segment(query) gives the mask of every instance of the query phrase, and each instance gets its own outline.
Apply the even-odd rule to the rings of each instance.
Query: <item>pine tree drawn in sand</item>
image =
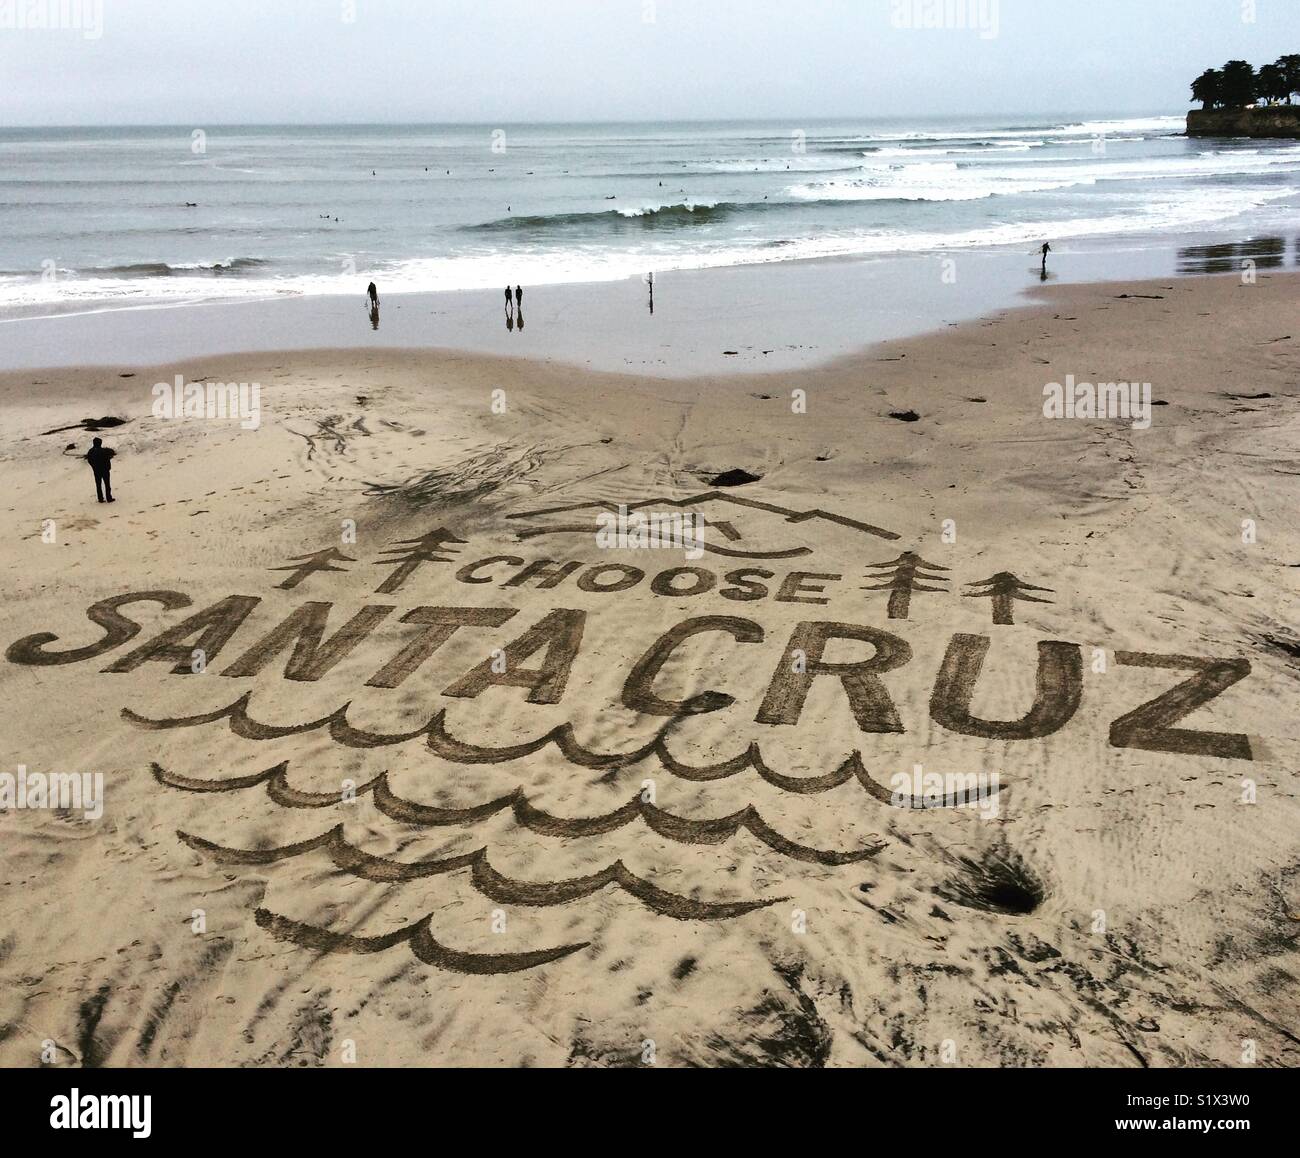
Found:
[[[304,579],[317,572],[346,572],[347,568],[331,565],[335,562],[357,562],[334,547],[317,552],[293,557],[293,562],[284,567],[270,568],[274,571],[289,571],[294,572],[285,581],[277,585],[278,589],[290,590],[297,587]]]
[[[882,573],[865,577],[878,582],[874,586],[862,587],[864,591],[891,591],[887,616],[892,620],[905,620],[909,619],[911,598],[914,592],[937,593],[948,593],[948,587],[928,586],[928,583],[949,583],[948,579],[941,575],[930,572],[947,572],[949,568],[928,562],[914,552],[907,552],[890,561],[867,566]]]
[[[986,588],[982,591],[966,592],[965,598],[990,598],[993,602],[993,622],[997,625],[1014,625],[1014,604],[1017,600],[1051,605],[1052,601],[1039,598],[1027,593],[1034,591],[1054,593],[1052,589],[1026,583],[1010,572],[1001,572],[983,581],[967,584],[971,587]]]
[[[378,589],[376,593],[391,594],[399,591],[414,572],[424,563],[451,563],[456,552],[452,544],[464,545],[467,541],[457,538],[448,528],[440,528],[416,539],[403,540],[386,549],[387,553],[395,554],[395,558],[379,561],[380,565],[399,565]],[[449,551],[448,555],[438,554],[442,551]]]

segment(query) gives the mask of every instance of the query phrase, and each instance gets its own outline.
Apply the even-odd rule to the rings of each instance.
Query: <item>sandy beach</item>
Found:
[[[1300,931],[1296,583],[1300,574],[1296,274],[1044,287],[1035,303],[791,372],[657,377],[450,351],[377,348],[221,355],[190,362],[11,372],[0,378],[5,469],[2,772],[103,774],[102,814],[37,808],[0,813],[0,1065],[1010,1066],[1293,1066],[1300,1062],[1295,942]],[[1125,418],[1045,417],[1044,386],[1071,381],[1151,383],[1149,426]],[[184,381],[260,385],[258,421],[156,416],[153,387]],[[596,532],[621,506],[699,520],[699,550],[602,543]],[[96,504],[83,420],[108,416],[115,504]],[[944,788],[961,774],[981,776],[978,804],[945,808]]]

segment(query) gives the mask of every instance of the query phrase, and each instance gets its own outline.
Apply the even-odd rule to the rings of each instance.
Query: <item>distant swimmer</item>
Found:
[[[111,491],[111,461],[115,455],[115,451],[104,447],[101,438],[95,437],[90,451],[85,456],[93,471],[98,501],[102,503],[111,503],[115,501]]]
[[[367,289],[367,294],[371,309],[376,311],[379,307],[379,299],[376,285],[372,280]]]

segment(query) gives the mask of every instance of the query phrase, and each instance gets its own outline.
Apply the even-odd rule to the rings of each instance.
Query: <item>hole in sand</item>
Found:
[[[989,850],[978,860],[961,857],[961,872],[943,884],[935,887],[934,892],[943,899],[970,909],[1009,915],[1026,915],[1036,910],[1045,898],[1045,888],[1018,853],[1003,845]]]
[[[734,469],[715,476],[709,480],[709,485],[722,488],[737,487],[760,481],[762,476],[752,474],[742,469]]]
[[[916,422],[920,420],[920,416],[915,411],[910,410],[906,411],[891,412],[889,416],[894,419],[900,421],[910,423]]]

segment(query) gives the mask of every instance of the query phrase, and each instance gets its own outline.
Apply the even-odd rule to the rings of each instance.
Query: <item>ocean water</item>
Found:
[[[1156,245],[1178,238],[1268,235],[1293,228],[1300,201],[1300,143],[1189,140],[1180,115],[1114,120],[1063,120],[621,125],[308,127],[0,129],[0,315],[20,316],[166,303],[359,293],[372,278],[386,294],[616,280],[662,272],[828,257],[929,253],[1114,237]]]

